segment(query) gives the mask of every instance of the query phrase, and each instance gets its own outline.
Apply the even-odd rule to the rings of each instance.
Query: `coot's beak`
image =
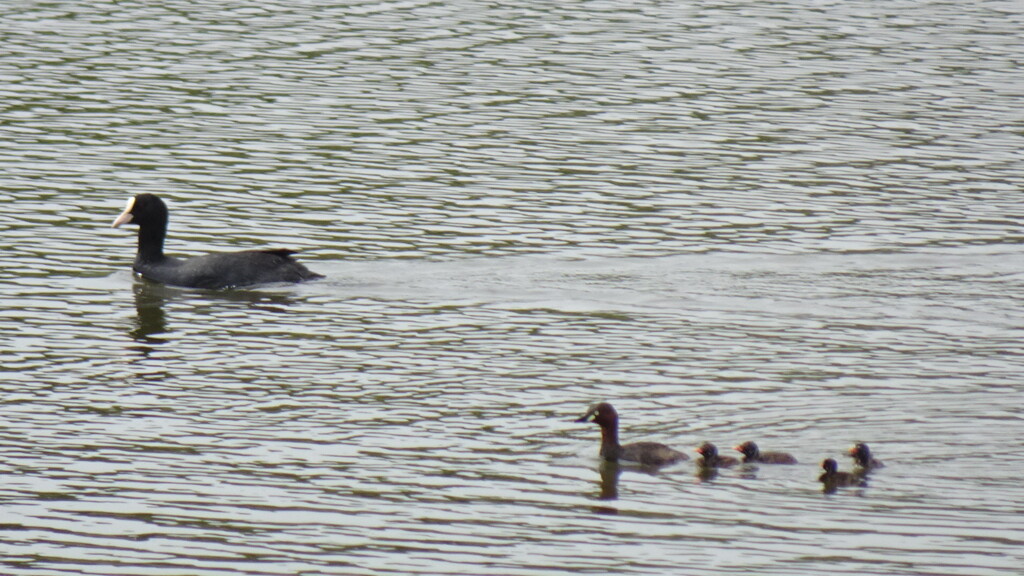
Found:
[[[132,211],[135,201],[134,197],[129,199],[124,211],[116,218],[112,224],[111,228],[117,228],[126,223],[131,222],[133,216]]]
[[[856,455],[857,451],[857,447],[855,445],[848,450],[848,454],[852,456],[852,455]]]

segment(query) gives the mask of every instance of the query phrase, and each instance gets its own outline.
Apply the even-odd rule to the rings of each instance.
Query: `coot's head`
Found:
[[[742,453],[746,458],[750,459],[758,457],[760,453],[759,448],[755,443],[751,441],[747,441],[733,448]]]
[[[115,220],[112,224],[112,228],[117,228],[124,224],[130,223],[142,226],[149,224],[166,225],[168,214],[167,208],[163,201],[156,195],[148,193],[141,193],[129,199],[125,209]]]
[[[605,402],[601,402],[590,407],[584,416],[576,420],[576,422],[586,422],[588,421],[596,423],[603,427],[616,425],[618,418],[617,413],[611,404]]]
[[[704,442],[700,447],[696,449],[696,452],[702,455],[705,459],[710,460],[715,459],[718,455],[717,447],[709,442]]]
[[[859,442],[849,449],[849,455],[853,457],[856,462],[863,464],[867,463],[871,461],[871,453],[867,444]]]
[[[831,458],[828,458],[822,461],[821,468],[827,473],[831,474],[836,473],[838,469],[837,461]]]

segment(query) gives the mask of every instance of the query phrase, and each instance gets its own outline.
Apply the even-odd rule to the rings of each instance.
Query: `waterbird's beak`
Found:
[[[133,217],[132,210],[134,206],[135,199],[134,198],[130,198],[124,210],[113,222],[111,228],[117,228],[126,223],[131,222]]]
[[[588,411],[584,416],[577,419],[573,422],[579,423],[588,422],[590,417],[595,415],[595,411]]]
[[[132,218],[132,214],[126,211],[116,218],[112,224],[111,228],[117,228],[126,223],[131,222]]]
[[[738,445],[733,447],[733,450],[740,452],[742,452],[743,451],[741,445]]]

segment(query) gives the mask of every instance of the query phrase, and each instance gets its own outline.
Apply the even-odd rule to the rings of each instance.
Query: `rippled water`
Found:
[[[15,3],[0,7],[0,248],[3,252],[0,369],[0,572],[13,575],[418,574],[878,574],[1009,575],[1024,562],[1024,419],[1021,415],[1024,145],[1020,39],[1024,10],[1015,2],[447,2],[174,2]],[[131,278],[134,237],[108,226],[131,193],[160,192],[172,206],[169,250],[183,255],[261,245],[301,248],[303,261],[329,278],[309,284],[215,293],[158,287]],[[691,461],[653,474],[599,463],[597,427],[571,422],[596,400],[612,400],[621,413],[623,439],[652,439],[690,450],[706,439],[727,447],[747,439],[797,455],[801,465],[724,471],[713,479],[699,478]],[[888,465],[864,486],[823,495],[816,466],[865,440]]]

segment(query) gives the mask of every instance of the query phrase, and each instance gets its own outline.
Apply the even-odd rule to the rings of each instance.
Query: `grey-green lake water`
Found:
[[[13,576],[460,574],[1004,575],[1024,563],[1024,354],[1024,195],[1024,7],[1018,2],[873,1],[691,2],[230,2],[11,2],[0,7],[0,343],[0,573]],[[134,229],[109,229],[128,196],[158,192],[172,208],[168,251],[182,256],[251,247],[289,247],[326,279],[301,285],[212,292],[162,287],[133,278]],[[706,439],[725,449],[747,439],[797,455],[800,465],[745,467],[702,478],[691,461],[650,473],[599,462],[597,427],[572,422],[600,399],[620,409],[623,440],[657,440],[690,452]],[[866,441],[887,464],[863,486],[825,495],[816,479],[823,457],[841,459],[853,441]]]

